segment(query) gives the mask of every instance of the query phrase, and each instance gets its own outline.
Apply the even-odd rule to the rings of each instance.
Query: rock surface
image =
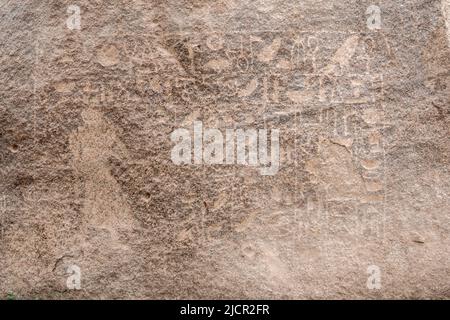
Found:
[[[0,6],[0,162],[0,295],[22,298],[135,298],[139,299],[198,298],[450,298],[450,181],[449,164],[450,142],[450,1],[281,0],[153,1],[20,1],[4,0]],[[275,175],[260,175],[260,168],[242,165],[175,164],[171,159],[171,132],[182,127],[192,131],[194,120],[224,132],[228,128],[280,129],[280,167]],[[72,290],[66,283],[72,266],[80,267],[80,290]]]

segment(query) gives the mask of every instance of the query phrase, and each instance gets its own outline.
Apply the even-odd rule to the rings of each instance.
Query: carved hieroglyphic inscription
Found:
[[[290,229],[292,233],[307,235],[313,223],[334,231],[341,225],[340,233],[364,237],[382,235],[384,204],[384,171],[385,163],[383,147],[383,79],[375,51],[386,50],[385,39],[374,33],[335,32],[331,31],[303,32],[286,30],[282,32],[276,31],[217,33],[176,33],[145,37],[125,36],[114,41],[104,38],[101,46],[92,48],[85,44],[80,48],[104,75],[100,79],[87,73],[84,77],[57,81],[54,86],[60,104],[70,100],[74,103],[98,110],[100,115],[118,111],[117,106],[137,111],[136,118],[125,121],[140,123],[137,129],[145,140],[150,136],[156,141],[177,127],[191,127],[194,120],[201,120],[207,127],[226,128],[244,128],[248,125],[281,130],[281,155],[280,172],[270,180],[262,180],[258,185],[248,184],[239,177],[247,175],[246,170],[228,166],[216,173],[214,168],[200,168],[218,183],[218,191],[208,191],[210,198],[208,212],[236,212],[236,221],[231,220],[239,230],[240,221],[248,216],[242,205],[258,211],[264,207],[287,208],[293,212]],[[145,166],[152,162],[167,163],[170,155],[170,141],[167,137],[162,150],[168,150],[148,159],[139,156],[135,161]],[[224,219],[205,216],[203,224],[214,235],[224,228]],[[137,216],[141,222],[151,220],[145,210],[153,203],[147,195],[136,200],[143,203],[131,210],[144,210]],[[176,203],[168,203],[156,210],[175,212]],[[193,232],[190,228],[180,230],[180,237],[186,239]],[[282,187],[289,180],[295,183],[297,190]],[[211,205],[222,201],[224,193],[228,194],[225,206]],[[251,200],[259,197],[266,199],[259,204]],[[278,188],[283,190],[281,195],[270,192]],[[237,181],[227,185],[230,176]],[[186,213],[197,210],[185,208]],[[175,182],[170,191],[178,187]]]

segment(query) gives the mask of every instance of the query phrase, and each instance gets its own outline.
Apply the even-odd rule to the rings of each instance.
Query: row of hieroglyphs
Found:
[[[61,94],[67,94],[73,92],[79,92],[87,99],[92,99],[104,103],[130,101],[148,103],[149,99],[157,101],[172,103],[234,103],[287,105],[309,104],[362,104],[375,102],[377,94],[376,84],[378,76],[353,74],[342,76],[291,73],[280,74],[265,74],[247,75],[243,74],[214,76],[210,75],[204,75],[198,78],[182,76],[167,77],[167,75],[138,75],[130,77],[110,78],[104,77],[100,83],[86,79],[74,82],[72,86],[65,86],[61,89],[55,84],[56,91]]]
[[[379,66],[375,61],[373,52],[382,41],[363,35],[348,33],[321,32],[297,35],[287,32],[283,34],[279,33],[245,34],[229,34],[222,37],[215,35],[200,35],[186,39],[179,35],[168,38],[165,44],[154,38],[125,39],[119,44],[110,44],[98,49],[93,50],[94,58],[103,66],[120,72],[120,76],[113,78],[103,77],[99,88],[89,88],[90,93],[97,91],[103,96],[109,95],[112,101],[127,99],[140,100],[149,98],[167,100],[171,102],[206,103],[232,102],[289,104],[316,103],[361,103],[374,102],[377,93],[372,90]],[[247,68],[239,68],[243,58],[246,62]],[[313,68],[302,68],[309,60]],[[231,49],[238,45],[250,48]],[[343,41],[331,41],[337,37]],[[256,43],[264,47],[255,47]],[[94,83],[87,86],[98,86]]]
[[[384,222],[385,218],[384,214],[385,194],[385,162],[386,162],[383,136],[384,132],[384,109],[381,105],[379,109],[374,106],[370,111],[366,120],[369,124],[369,128],[363,138],[367,142],[368,151],[360,157],[360,164],[363,171],[363,177],[365,184],[366,195],[361,200],[362,205],[366,203],[370,221],[376,222],[368,225],[368,236],[381,236],[384,229]]]
[[[165,47],[173,54],[184,61],[183,66],[188,73],[200,73],[205,74],[209,73],[238,72],[249,73],[253,71],[272,70],[284,71],[295,70],[305,73],[328,73],[333,64],[333,73],[347,72],[356,73],[364,73],[372,71],[372,60],[377,39],[368,35],[349,33],[325,32],[291,32],[287,31],[282,33],[278,32],[245,33],[193,35],[183,36],[178,35],[168,36],[165,42]]]
[[[112,43],[106,43],[99,48],[87,45],[90,49],[83,50],[83,55],[91,53],[91,58],[85,57],[84,61],[97,61],[100,65],[117,73],[117,77],[105,75],[98,84],[93,81],[89,86],[98,88],[86,88],[90,94],[98,92],[102,99],[109,95],[111,100],[116,101],[127,99],[148,101],[148,98],[171,102],[204,103],[236,102],[289,104],[316,103],[361,103],[374,102],[377,93],[372,90],[374,81],[380,68],[379,56],[373,53],[385,49],[380,47],[385,45],[383,39],[362,34],[335,32],[297,33],[287,31],[283,33],[270,32],[249,34],[237,33],[223,35],[199,34],[187,36],[177,35],[170,35],[162,40],[158,38],[135,38],[131,37]],[[56,91],[84,90],[65,85],[56,88]],[[62,59],[60,64],[65,65],[73,58]],[[243,68],[239,67],[244,59],[249,67]],[[301,67],[309,62],[312,68]],[[89,81],[88,76],[81,82]],[[47,55],[42,51],[42,59]]]
[[[346,32],[303,32],[286,30],[285,32],[254,32],[223,34],[224,35],[196,33],[190,34],[151,35],[147,37],[131,36],[119,36],[113,39],[100,37],[101,46],[89,39],[79,39],[75,43],[82,46],[82,60],[95,60],[108,69],[122,67],[150,74],[174,73],[179,72],[188,75],[196,75],[240,73],[250,74],[255,73],[296,71],[303,74],[329,74],[340,75],[348,73],[355,74],[363,74],[375,72],[379,69],[380,52],[386,51],[389,44],[382,34],[373,34]],[[52,52],[41,52],[42,59],[53,55]],[[61,62],[71,61],[62,58]]]

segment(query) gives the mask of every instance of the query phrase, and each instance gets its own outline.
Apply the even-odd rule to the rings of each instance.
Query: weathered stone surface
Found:
[[[449,193],[450,2],[446,1],[295,0],[147,1],[5,1],[0,6],[0,162],[0,294],[28,298],[450,298]],[[225,129],[279,129],[280,165],[275,175],[262,175],[260,166],[173,163],[171,133],[182,127],[192,132],[195,121],[201,121],[204,128],[218,128],[225,138]],[[81,290],[70,290],[66,282],[74,265],[81,271]],[[380,8],[381,24],[370,18],[374,4]],[[80,29],[71,19],[77,13],[68,6],[80,7]]]

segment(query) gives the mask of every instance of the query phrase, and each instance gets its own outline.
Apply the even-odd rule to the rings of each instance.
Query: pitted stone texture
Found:
[[[449,220],[449,140],[450,54],[448,1],[325,1],[251,0],[193,1],[44,1],[5,1],[0,7],[0,75],[3,87],[0,91],[0,294],[26,298],[192,298],[449,298],[450,263]],[[175,165],[171,159],[171,133],[180,127],[192,131],[194,121],[201,121],[206,129],[280,129],[280,170],[273,176],[261,175],[258,167],[237,165]],[[77,4],[81,10],[81,31],[66,28],[67,6]],[[66,269],[73,264],[81,269],[81,290],[68,290]],[[381,10],[381,29],[368,29],[366,9],[375,3]],[[381,272],[381,289],[368,289],[368,266],[377,265]]]

